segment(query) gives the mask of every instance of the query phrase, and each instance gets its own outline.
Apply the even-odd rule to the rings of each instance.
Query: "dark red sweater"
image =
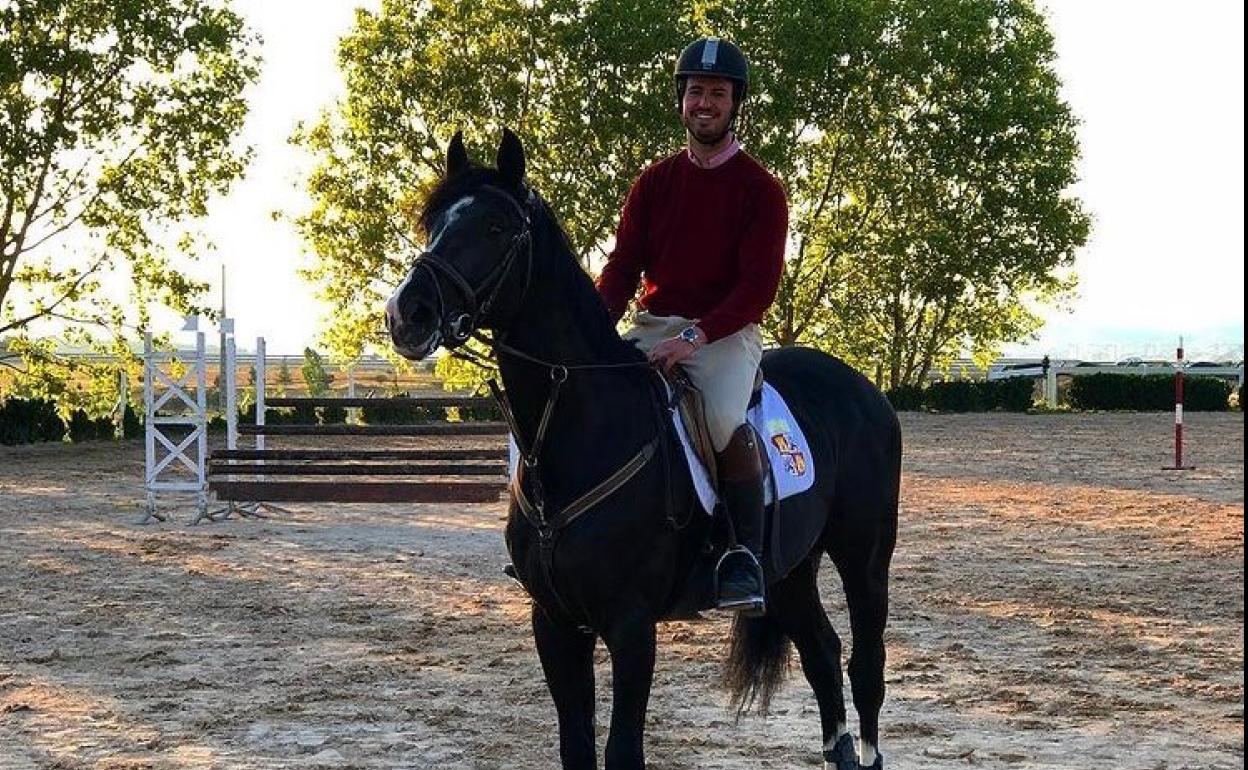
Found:
[[[750,323],[759,323],[774,300],[783,266],[788,220],[786,197],[780,182],[743,150],[712,170],[697,167],[683,150],[648,167],[630,189],[621,217],[614,248],[596,284],[614,320],[622,317],[642,278],[643,291],[638,305],[657,315],[676,315],[696,319],[711,342],[736,332]]]

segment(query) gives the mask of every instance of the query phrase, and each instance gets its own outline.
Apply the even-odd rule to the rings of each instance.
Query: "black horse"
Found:
[[[470,164],[459,134],[448,147],[446,177],[427,199],[422,215],[428,245],[387,305],[387,321],[395,349],[409,359],[424,359],[440,345],[455,349],[478,329],[490,329],[517,441],[525,456],[521,499],[513,491],[506,540],[518,578],[534,599],[531,627],[557,713],[563,769],[595,769],[593,648],[600,637],[612,656],[613,705],[605,758],[606,770],[643,770],[643,729],[655,661],[657,621],[674,616],[693,572],[704,562],[713,520],[700,509],[654,373],[635,346],[621,339],[550,209],[524,182],[524,152],[519,140],[506,130],[494,170]],[[762,364],[767,379],[784,395],[809,442],[816,470],[815,487],[780,503],[780,519],[805,522],[810,541],[785,574],[772,572],[767,616],[736,619],[726,680],[739,710],[766,704],[785,673],[792,640],[819,705],[827,769],[881,768],[877,722],[883,698],[888,574],[895,538],[902,440],[895,414],[877,389],[847,365],[818,351],[794,347],[768,352]],[[847,597],[854,645],[848,667],[865,764],[859,766],[842,693],[841,643],[820,602],[815,574],[824,553],[837,565]]]

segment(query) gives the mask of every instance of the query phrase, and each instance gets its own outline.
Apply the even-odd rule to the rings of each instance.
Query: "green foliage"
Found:
[[[149,305],[156,301],[182,313],[196,310],[195,299],[204,287],[178,270],[174,261],[195,257],[201,240],[188,223],[205,215],[210,197],[223,194],[242,173],[249,155],[233,145],[247,115],[243,89],[258,76],[257,57],[247,49],[257,41],[225,3],[214,0],[50,0],[0,4],[0,159],[6,171],[0,178],[0,336],[6,336],[10,351],[25,359],[26,376],[49,396],[66,377],[55,351],[59,342],[116,352],[124,325],[147,326]],[[108,299],[100,289],[110,279],[131,288],[126,300]]]
[[[317,411],[316,407],[305,404],[299,404],[291,410],[292,422],[296,424],[317,424],[318,420]]]
[[[446,418],[445,409],[422,406],[386,404],[383,399],[383,403],[363,407],[361,411],[364,422],[371,425],[404,424],[422,424],[434,421],[440,421]],[[408,397],[407,393],[401,393],[394,396],[401,398]]]
[[[6,358],[21,359],[22,363],[8,390],[10,395],[26,398],[46,399],[55,403],[63,410],[83,409],[90,414],[100,414],[114,410],[120,401],[120,377],[123,372],[132,385],[141,382],[143,365],[140,357],[136,355],[124,338],[118,336],[108,344],[108,356],[91,357],[56,354],[57,338],[32,339],[19,336],[12,338],[7,351],[0,349],[0,369],[5,365]]]
[[[923,406],[923,387],[916,385],[899,385],[886,391],[885,395],[895,411],[920,411]]]
[[[443,146],[456,129],[464,129],[471,154],[488,162],[502,124],[517,129],[526,143],[530,180],[561,216],[574,247],[591,266],[601,262],[628,186],[645,165],[683,143],[670,74],[676,52],[697,33],[718,33],[737,39],[753,62],[753,97],[746,106],[740,132],[747,147],[787,184],[791,212],[791,243],[778,301],[763,326],[773,341],[832,349],[860,368],[882,365],[887,386],[920,383],[964,347],[980,359],[1037,329],[1038,319],[1027,307],[1061,298],[1070,287],[1074,252],[1087,238],[1089,219],[1067,191],[1075,180],[1075,119],[1059,96],[1051,34],[1032,0],[765,0],[759,3],[573,0],[498,0],[407,2],[384,0],[379,13],[361,12],[339,51],[347,82],[346,98],[294,139],[321,160],[307,183],[316,205],[294,222],[317,259],[306,272],[334,308],[326,338],[334,352],[352,357],[373,343],[386,350],[379,309],[414,255],[412,210],[441,173]]]
[[[516,0],[435,0],[425,3],[383,0],[379,13],[358,11],[354,30],[342,40],[338,57],[346,77],[347,96],[313,125],[301,127],[294,140],[321,160],[306,185],[316,204],[294,222],[319,260],[306,271],[333,307],[327,339],[334,353],[353,359],[368,344],[382,343],[380,308],[414,256],[414,209],[441,172],[444,144],[457,129],[463,128],[470,151],[480,160],[490,160],[502,125],[517,129],[527,142],[529,179],[562,217],[572,243],[581,250],[601,249],[612,232],[626,190],[643,165],[669,150],[676,135],[669,62],[692,31],[677,5],[663,2],[617,3],[556,0],[533,3]]]
[[[1156,411],[1172,409],[1174,404],[1174,392],[1173,377],[1164,375],[1147,376],[1103,373],[1074,377],[1067,391],[1067,401],[1074,409],[1091,410],[1123,410]]]
[[[285,396],[293,380],[288,363],[284,357],[280,363],[277,376],[277,383],[276,394],[279,396]]]
[[[982,360],[1004,341],[1023,337],[1039,325],[1023,300],[1048,300],[1069,288],[1063,276],[1087,235],[1088,218],[1065,192],[1073,182],[1077,151],[1074,119],[1058,94],[1050,32],[1031,1],[902,0],[891,3],[802,4],[799,13],[776,17],[792,49],[814,46],[814,52],[789,52],[805,66],[784,73],[801,95],[790,104],[799,122],[810,104],[816,104],[810,141],[796,143],[790,189],[795,246],[768,326],[778,341],[831,345],[860,368],[882,363],[886,385],[919,383],[965,347]],[[843,68],[826,68],[840,53],[849,56]]]
[[[463,408],[459,408],[459,415],[461,420],[466,421],[502,421],[503,417],[500,407],[495,403],[490,404]]]
[[[1175,392],[1174,377],[1170,375],[1136,375],[1104,373],[1078,376],[1073,379],[1066,396],[1072,408],[1088,410],[1168,411],[1174,408]],[[1226,381],[1210,377],[1186,377],[1184,384],[1184,411],[1227,411],[1230,407],[1229,399],[1232,393],[1232,386]]]
[[[294,407],[272,408],[266,409],[265,422],[270,425],[288,424],[309,425],[314,425],[318,423],[316,407],[305,404],[300,404]]]
[[[1025,412],[1035,407],[1037,396],[1037,383],[1030,378],[1020,377],[1015,377],[996,381],[984,383],[988,402],[994,405],[993,409],[998,409],[1010,412]]]
[[[986,411],[985,401],[979,382],[966,380],[949,381],[932,383],[924,392],[924,405],[931,410],[941,412],[975,412]]]
[[[953,380],[933,383],[925,388],[909,385],[898,386],[885,393],[896,411],[917,411],[925,409],[940,412],[975,412],[992,411],[1025,412],[1033,408],[1035,384],[1032,379],[1019,377],[996,381]]]
[[[329,393],[333,380],[333,375],[329,373],[325,366],[322,356],[311,348],[304,348],[304,363],[301,368],[301,373],[306,385],[308,396],[315,397],[324,396]]]
[[[65,434],[65,425],[57,412],[55,404],[51,401],[40,399],[9,398],[0,403],[0,445],[13,445],[62,440]]]
[[[448,355],[442,355],[437,358],[434,367],[434,374],[445,390],[454,392],[477,391],[487,379],[500,377],[496,368],[484,368],[477,364]],[[482,359],[488,358],[489,351],[475,340],[469,340],[466,346],[471,353]]]
[[[333,406],[325,406],[319,408],[319,421],[321,425],[341,424],[346,423],[348,414],[348,409],[335,405]]]
[[[144,438],[144,426],[142,420],[140,419],[131,405],[127,404],[124,409],[123,418],[123,438],[128,439]]]
[[[71,413],[68,425],[68,433],[72,442],[77,443],[91,441],[112,439],[115,435],[115,425],[110,417],[91,418],[84,409],[76,409]]]

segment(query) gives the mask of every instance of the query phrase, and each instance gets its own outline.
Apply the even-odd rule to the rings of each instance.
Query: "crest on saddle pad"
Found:
[[[805,475],[807,471],[807,454],[792,439],[792,429],[786,421],[778,419],[766,421],[766,429],[763,435],[767,437],[782,461],[781,468],[790,475],[800,477]],[[775,468],[773,463],[773,472],[777,472]]]

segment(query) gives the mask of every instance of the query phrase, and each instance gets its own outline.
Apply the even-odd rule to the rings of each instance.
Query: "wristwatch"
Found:
[[[688,326],[679,333],[678,338],[688,343],[695,348],[701,347],[702,338],[698,329],[694,326]]]

